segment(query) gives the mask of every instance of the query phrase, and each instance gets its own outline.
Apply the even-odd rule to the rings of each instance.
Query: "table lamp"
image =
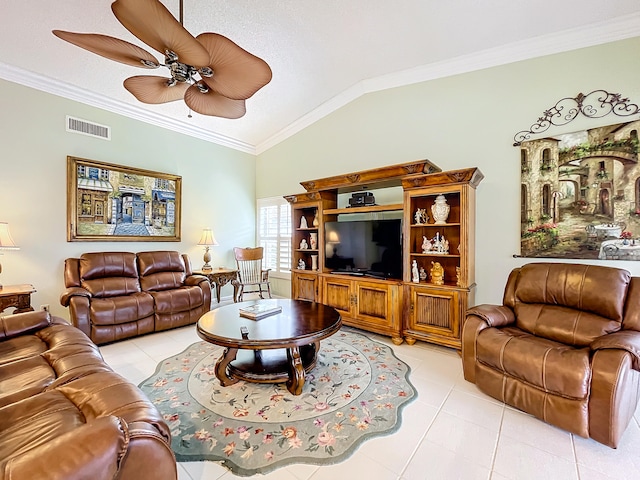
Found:
[[[210,228],[203,229],[201,237],[197,245],[201,245],[205,246],[204,261],[205,262],[201,270],[210,270],[213,268],[210,264],[211,259],[210,246],[217,246],[218,244]]]
[[[15,243],[11,236],[8,223],[4,222],[0,222],[0,250],[18,250],[19,248]],[[0,263],[0,273],[2,272],[2,268]],[[0,283],[0,289],[2,289],[2,285]]]

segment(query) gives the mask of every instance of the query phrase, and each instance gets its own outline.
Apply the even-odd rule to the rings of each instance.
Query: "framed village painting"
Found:
[[[174,175],[122,166],[69,156],[67,160],[67,220],[68,226],[67,241],[180,241],[181,221],[181,177]]]
[[[638,163],[640,120],[636,120],[532,140],[523,141],[519,144],[521,168],[521,255],[528,257],[640,261],[640,167]]]

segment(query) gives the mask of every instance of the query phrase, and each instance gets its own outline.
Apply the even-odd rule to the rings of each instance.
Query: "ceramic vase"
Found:
[[[311,269],[314,271],[317,271],[318,269],[318,255],[311,255],[312,265]]]
[[[310,247],[312,250],[316,250],[317,248],[317,236],[318,234],[314,232],[315,233],[310,233]]]
[[[432,212],[432,216],[435,224],[446,224],[447,219],[450,211],[450,207],[447,203],[445,196],[441,194],[436,197],[435,204],[431,207]]]
[[[319,222],[317,214],[317,211],[316,211],[313,222],[313,226],[316,227],[318,227],[319,226]]]

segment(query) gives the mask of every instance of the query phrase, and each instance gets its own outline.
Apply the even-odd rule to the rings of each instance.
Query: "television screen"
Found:
[[[402,219],[387,219],[385,220],[367,220],[336,222],[325,222],[325,268],[336,271],[364,273],[376,277],[385,278],[402,279]]]

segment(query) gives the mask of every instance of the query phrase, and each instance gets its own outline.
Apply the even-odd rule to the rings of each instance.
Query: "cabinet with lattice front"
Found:
[[[403,180],[404,196],[404,251],[405,319],[403,334],[407,343],[413,344],[417,339],[461,349],[460,335],[461,325],[468,307],[474,301],[475,281],[475,189],[484,176],[477,168],[441,172],[419,178]]]

